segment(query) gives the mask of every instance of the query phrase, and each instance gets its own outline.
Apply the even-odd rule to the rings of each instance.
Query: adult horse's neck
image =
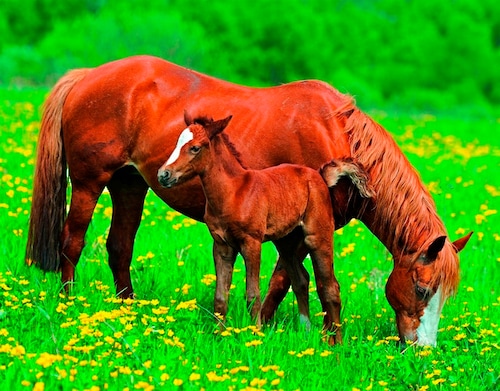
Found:
[[[389,134],[378,124],[354,106],[339,114],[347,117],[346,128],[350,142],[352,158],[361,164],[368,173],[375,188],[376,198],[367,202],[360,218],[391,252],[396,260],[403,254],[418,252],[434,238],[441,235],[446,235],[446,230],[436,211],[435,205],[419,176]]]

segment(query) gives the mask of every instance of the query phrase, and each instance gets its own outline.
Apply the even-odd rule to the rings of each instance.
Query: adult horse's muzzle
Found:
[[[172,174],[171,170],[160,168],[158,171],[158,180],[161,186],[163,187],[170,188],[174,186],[178,181],[178,178],[174,177]]]

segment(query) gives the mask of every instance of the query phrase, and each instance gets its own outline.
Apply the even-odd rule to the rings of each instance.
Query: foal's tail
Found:
[[[34,177],[33,191],[26,254],[26,263],[35,264],[45,271],[57,271],[60,266],[60,239],[66,214],[67,164],[63,148],[63,143],[61,131],[63,106],[67,96],[75,84],[83,79],[90,69],[77,69],[69,72],[59,80],[45,102],[38,142],[36,163]]]
[[[370,184],[369,177],[365,170],[355,163],[350,159],[345,159],[341,160],[337,159],[333,159],[333,160],[323,165],[320,169],[320,173],[329,187],[335,186],[341,177],[348,177],[358,189],[361,196],[367,198],[372,198],[375,194],[374,187]]]

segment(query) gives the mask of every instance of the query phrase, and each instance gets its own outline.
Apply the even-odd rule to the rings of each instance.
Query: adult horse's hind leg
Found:
[[[107,186],[111,196],[113,207],[111,226],[107,241],[107,247],[109,258],[109,265],[113,274],[117,295],[122,298],[126,298],[133,297],[133,289],[130,274],[130,266],[132,258],[133,247],[135,238],[141,219],[145,197],[148,189],[148,185],[134,167],[130,166],[118,170],[113,176]]]
[[[261,313],[263,323],[264,322],[269,322],[273,317],[278,307],[285,297],[291,284],[290,277],[285,267],[285,263],[290,261],[288,259],[284,259],[282,255],[280,254],[269,283],[269,288],[263,303]],[[291,240],[292,252],[295,251],[295,262],[303,262],[307,254],[307,250],[304,245],[303,240],[303,235],[300,230],[296,230],[287,236],[287,241]]]
[[[300,227],[287,236],[274,242],[275,245],[280,255],[280,259],[284,268],[287,272],[287,276],[290,279],[294,293],[296,297],[299,309],[301,323],[308,329],[310,328],[309,297],[309,283],[310,279],[309,274],[303,265],[303,261],[307,251],[303,242],[303,235]],[[265,303],[268,303],[267,311],[271,307],[269,304],[272,297],[268,293]],[[280,303],[277,301],[276,306]],[[266,321],[268,315],[266,313]]]
[[[283,301],[291,285],[291,281],[285,268],[284,264],[285,262],[280,254],[278,259],[270,281],[268,290],[262,305],[261,314],[262,321],[265,323],[269,322],[274,316],[280,303]]]
[[[72,191],[70,209],[63,228],[61,236],[61,260],[62,282],[67,292],[70,285],[74,280],[74,276],[75,268],[79,260],[84,244],[85,235],[98,199],[103,190],[105,185],[105,181],[100,182],[86,183],[72,180]]]

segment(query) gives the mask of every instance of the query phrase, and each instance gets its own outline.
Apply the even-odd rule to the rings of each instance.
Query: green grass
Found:
[[[298,325],[297,307],[290,292],[278,311],[275,324],[259,330],[253,327],[245,306],[244,266],[240,258],[237,262],[226,331],[220,331],[212,314],[214,282],[210,239],[205,226],[173,212],[153,194],[148,194],[141,226],[136,239],[132,276],[138,300],[124,303],[116,300],[104,245],[111,212],[109,194],[102,195],[87,236],[87,245],[77,269],[77,282],[70,296],[62,295],[59,275],[44,273],[23,263],[30,203],[35,146],[39,123],[39,112],[46,90],[0,91],[0,221],[3,231],[0,252],[0,382],[6,389],[87,390],[124,389],[292,390],[330,389],[341,390],[427,390],[448,389],[493,390],[499,386],[500,282],[500,219],[497,211],[500,192],[500,128],[498,119],[419,115],[394,115],[378,112],[372,114],[393,134],[430,189],[452,240],[472,230],[476,232],[462,254],[462,278],[457,296],[449,300],[443,311],[437,348],[410,348],[402,355],[395,341],[397,333],[392,310],[385,299],[384,286],[392,264],[390,255],[384,247],[360,222],[354,221],[335,235],[336,273],[342,288],[345,345],[330,347],[321,340],[321,316],[313,316],[313,328],[308,334]],[[261,290],[265,293],[276,255],[273,245],[264,245]],[[320,314],[319,301],[311,284],[311,314]]]

